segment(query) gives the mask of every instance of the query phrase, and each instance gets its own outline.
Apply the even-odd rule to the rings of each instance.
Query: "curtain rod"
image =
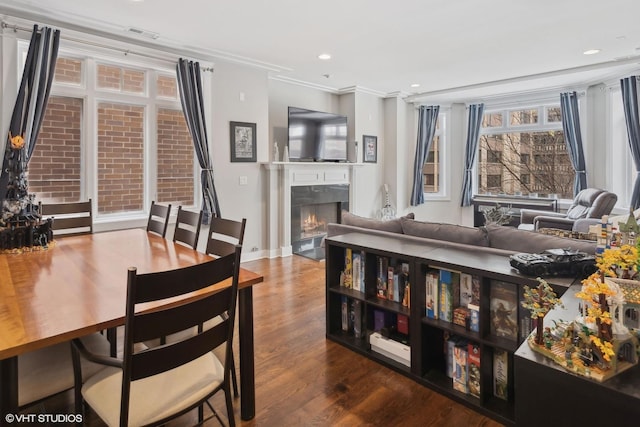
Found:
[[[63,32],[61,32],[61,38],[74,42],[95,47],[107,49],[122,53],[124,56],[133,55],[139,56],[174,64],[178,61],[175,62],[169,59],[145,53],[132,51],[128,49],[123,49],[96,42],[65,36],[63,36]],[[16,25],[10,25],[3,21],[1,25],[3,29],[9,29],[15,31],[13,32],[22,31],[32,33],[34,29],[30,28],[27,28]],[[200,66],[201,71],[210,72],[214,72],[214,67],[206,67]]]

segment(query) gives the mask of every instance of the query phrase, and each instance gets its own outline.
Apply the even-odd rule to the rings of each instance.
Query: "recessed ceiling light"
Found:
[[[318,55],[318,58],[322,60],[327,60],[331,59],[331,55],[326,53],[325,53]]]
[[[420,87],[420,84],[418,83],[414,83],[410,85],[413,89],[414,88]]]
[[[598,49],[591,49],[583,52],[584,55],[591,55],[599,53],[602,50]]]

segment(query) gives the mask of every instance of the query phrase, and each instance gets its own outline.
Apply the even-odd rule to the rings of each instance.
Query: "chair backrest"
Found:
[[[587,188],[579,192],[576,196],[571,206],[567,209],[566,218],[575,220],[583,218],[599,218],[610,213],[614,206],[617,200],[617,195],[601,189],[595,188]]]
[[[617,202],[617,194],[606,191],[603,191],[596,199],[589,210],[587,214],[586,218],[601,218],[605,215],[609,215],[612,211],[614,207]]]
[[[150,231],[165,237],[169,220],[171,209],[171,204],[167,205],[156,204],[155,201],[152,201],[147,225],[147,231]]]
[[[241,221],[219,218],[212,218],[210,225],[205,253],[215,256],[224,256],[235,251],[235,245],[242,245],[243,241],[246,223],[245,217]]]
[[[200,232],[203,213],[202,210],[198,212],[187,211],[182,209],[179,205],[177,214],[173,242],[181,242],[189,246],[194,249],[196,249]]]
[[[128,272],[127,297],[125,321],[123,367],[123,382],[121,404],[121,425],[127,425],[131,382],[160,374],[200,358],[222,344],[232,342],[233,338],[240,260],[241,247],[237,246],[234,252],[227,256],[196,265],[162,272],[139,274],[133,266]],[[164,337],[191,328],[198,331],[165,345],[134,351],[135,344]],[[164,308],[143,311],[140,305],[175,297],[187,297],[189,302],[168,305]],[[191,298],[189,294],[202,290],[212,285],[230,279],[230,286],[199,299]],[[228,381],[232,345],[226,345],[225,360],[221,360],[225,370],[225,381]],[[215,326],[202,331],[196,327],[218,316],[222,317]]]
[[[93,233],[92,210],[91,198],[86,202],[63,203],[40,203],[40,213],[45,218],[53,218],[52,228],[55,232],[54,234],[59,237],[76,235],[89,234]]]

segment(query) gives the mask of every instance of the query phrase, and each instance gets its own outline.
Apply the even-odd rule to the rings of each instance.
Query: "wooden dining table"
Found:
[[[108,329],[124,325],[127,276],[127,268],[134,266],[140,274],[173,269],[210,261],[210,256],[140,229],[124,230],[61,238],[54,241],[48,249],[28,252],[0,254],[0,423],[5,424],[5,415],[18,413],[18,371],[19,355]],[[241,267],[239,281],[238,306],[238,323],[240,366],[241,419],[250,420],[255,416],[255,396],[252,286],[263,281],[262,276]],[[223,282],[211,287],[211,291],[231,284]]]

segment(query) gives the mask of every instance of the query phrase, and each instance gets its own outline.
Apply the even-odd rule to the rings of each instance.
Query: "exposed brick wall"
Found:
[[[144,93],[145,73],[142,71],[128,69],[116,66],[112,66],[103,64],[98,64],[97,69],[97,87],[103,89],[113,89],[131,93]]]
[[[172,76],[167,76],[159,75],[157,78],[157,93],[159,96],[172,98],[173,99],[177,99],[178,95],[177,84],[176,78]]]
[[[123,92],[138,93],[145,93],[145,88],[144,86],[145,82],[145,73],[142,71],[126,69],[123,69],[123,86],[122,88]]]
[[[143,203],[144,181],[143,177],[144,107],[110,103],[99,103],[98,108],[98,212],[103,213],[109,213],[139,210],[143,210]]]
[[[159,109],[157,117],[157,162],[158,166],[157,171],[158,176],[157,183],[157,202],[190,205],[194,200],[193,167],[194,151],[192,139],[188,130],[182,110]]]
[[[59,83],[71,83],[80,84],[82,81],[82,61],[76,59],[59,57],[56,62],[56,66],[54,78],[54,82]]]
[[[82,99],[54,96],[50,96],[48,104],[36,147],[28,166],[29,192],[36,194],[37,201],[48,202],[71,202],[80,201],[81,157],[81,135]]]
[[[107,89],[121,89],[121,68],[119,67],[111,66],[103,64],[97,64],[97,72],[96,79],[98,88]]]

